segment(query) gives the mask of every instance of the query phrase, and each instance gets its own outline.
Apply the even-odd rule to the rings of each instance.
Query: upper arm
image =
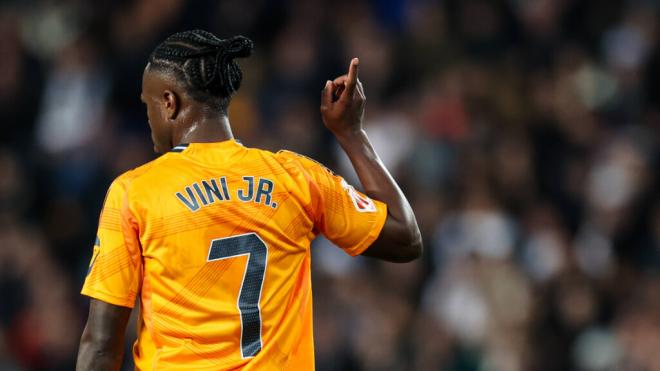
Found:
[[[421,235],[414,218],[396,218],[385,203],[371,198],[363,193],[358,191],[341,177],[334,174],[322,165],[303,157],[301,161],[309,175],[312,198],[315,226],[330,240],[353,256],[358,254],[394,262],[407,262],[417,258],[421,255],[422,247]]]
[[[91,298],[90,301],[90,306],[87,323],[83,333],[83,338],[94,342],[108,344],[113,344],[117,342],[123,343],[125,329],[131,314],[133,308],[115,305]]]
[[[132,309],[103,302],[95,299],[91,299],[88,319],[82,335],[80,347],[77,362],[77,370],[117,370],[122,361],[125,329],[130,317]]]
[[[387,206],[381,202],[370,198],[350,185],[341,177],[336,175],[320,164],[305,158],[299,159],[304,169],[307,179],[312,201],[312,217],[316,229],[336,245],[340,247],[349,254],[354,256],[360,254],[372,244],[379,236],[387,217]]]

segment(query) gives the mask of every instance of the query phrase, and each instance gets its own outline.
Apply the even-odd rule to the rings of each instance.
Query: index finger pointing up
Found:
[[[350,82],[356,83],[358,76],[359,63],[359,59],[357,58],[353,58],[350,63],[348,74],[349,83]]]
[[[346,87],[341,97],[345,99],[350,99],[353,95],[358,77],[358,73],[359,59],[357,58],[353,58],[350,63],[348,74],[347,78]]]

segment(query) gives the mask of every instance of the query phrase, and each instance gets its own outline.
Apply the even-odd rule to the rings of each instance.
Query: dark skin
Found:
[[[124,334],[132,309],[103,302],[95,299],[91,299],[88,320],[82,334],[77,361],[77,365],[76,370],[119,370],[123,358],[124,342]]]
[[[348,73],[326,83],[322,92],[320,109],[324,124],[334,135],[350,159],[368,196],[383,202],[388,206],[387,219],[379,236],[363,255],[394,262],[407,262],[418,258],[422,252],[421,235],[412,210],[406,198],[374,150],[362,126],[366,99],[363,87],[358,78],[359,59],[355,58],[351,62]],[[144,73],[141,99],[146,105],[155,151],[163,154],[178,144],[198,142],[220,142],[233,138],[228,117],[190,98],[183,87],[173,76],[157,71],[152,71],[148,65]],[[123,355],[123,342],[125,329],[132,309],[91,299],[89,317],[82,336],[76,369],[80,371],[102,371],[119,369]]]

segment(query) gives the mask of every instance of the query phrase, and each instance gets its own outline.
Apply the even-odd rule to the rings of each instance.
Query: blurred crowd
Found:
[[[325,81],[345,72],[350,57],[359,56],[367,97],[366,129],[376,148],[412,202],[426,245],[423,259],[403,266],[347,256],[321,237],[313,243],[313,279],[317,371],[439,370],[444,371],[651,371],[660,370],[660,146],[660,73],[659,2],[650,0],[149,0],[4,0],[0,10],[0,370],[72,370],[89,300],[78,294],[89,263],[99,213],[107,187],[115,176],[154,158],[145,111],[139,99],[142,71],[149,53],[167,34],[199,27],[225,37],[241,33],[255,40],[255,55],[241,62],[245,79],[228,112],[237,138],[248,146],[274,150],[285,148],[312,156],[359,185],[348,161],[320,121],[319,94]]]

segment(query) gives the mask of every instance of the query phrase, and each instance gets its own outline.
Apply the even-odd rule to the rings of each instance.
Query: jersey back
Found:
[[[377,238],[386,218],[385,205],[362,194],[321,165],[300,155],[285,151],[277,153],[247,148],[232,140],[218,143],[196,143],[176,147],[158,159],[118,177],[109,189],[101,216],[92,261],[81,293],[111,304],[130,307],[140,298],[140,333],[133,350],[137,369],[180,370],[310,370],[314,369],[310,267],[310,242],[320,232],[351,255],[360,254]]]

